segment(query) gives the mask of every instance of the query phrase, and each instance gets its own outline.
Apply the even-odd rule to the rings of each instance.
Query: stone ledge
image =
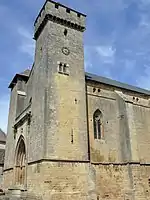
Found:
[[[39,26],[38,26],[37,30],[36,30],[34,35],[34,39],[37,40],[40,34],[46,25],[48,21],[52,21],[58,24],[60,24],[73,29],[83,32],[85,31],[85,27],[82,26],[75,23],[71,22],[67,20],[65,20],[62,18],[57,17],[50,14],[46,14],[43,20]]]

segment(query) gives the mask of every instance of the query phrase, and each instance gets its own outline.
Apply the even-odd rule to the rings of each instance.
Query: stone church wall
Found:
[[[83,40],[83,32],[85,28],[85,16],[72,10],[68,10],[63,6],[59,6],[52,1],[47,1],[36,21],[35,26],[35,37],[36,41],[35,62],[27,84],[18,81],[12,90],[11,96],[7,142],[4,173],[4,190],[17,185],[15,181],[16,180],[15,161],[16,157],[15,154],[18,141],[21,135],[24,137],[24,143],[21,143],[26,151],[21,154],[26,162],[24,166],[24,170],[21,174],[24,179],[23,185],[28,192],[45,200],[54,200],[58,199],[67,200],[142,200],[148,199],[150,183],[150,125],[149,121],[150,117],[150,106],[149,97],[138,93],[106,84],[94,82],[93,80],[85,82]],[[94,138],[93,114],[98,108],[102,114],[101,127],[101,137],[97,139]],[[27,95],[23,102],[21,97],[18,102],[18,90],[25,90]],[[31,124],[25,118],[31,110]],[[68,71],[59,70],[61,66],[66,66]],[[18,121],[16,134],[13,129]],[[23,109],[27,109],[20,116],[16,119]],[[18,164],[19,170],[22,170],[22,165]]]
[[[90,146],[91,158],[92,162],[105,163],[122,163],[131,162],[150,163],[149,157],[150,135],[150,127],[149,123],[150,113],[149,99],[145,96],[140,95],[136,93],[127,92],[119,90],[119,89],[100,84],[88,83],[87,88],[87,95],[88,117],[89,134],[90,142]],[[102,123],[102,137],[100,140],[94,139],[93,114],[98,108],[101,111],[103,116]]]
[[[6,170],[8,171],[4,171],[4,175],[3,176],[4,180],[3,189],[6,189],[7,191],[7,189],[12,187],[14,184],[14,169],[13,168],[11,169]]]
[[[149,157],[150,135],[150,128],[149,121],[150,115],[149,98],[146,96],[138,94],[133,92],[121,90],[107,85],[103,85],[99,83],[87,82],[87,99],[88,121],[90,144],[90,156],[95,170],[96,178],[96,189],[97,199],[122,200],[122,199],[129,200],[138,200],[149,199],[150,176]],[[102,124],[102,137],[100,140],[94,139],[93,114],[99,108],[103,115]]]
[[[113,90],[107,86],[108,87],[106,87],[99,85],[93,85],[93,87],[89,85],[87,88],[87,93],[88,119],[89,127],[90,147],[91,161],[95,163],[118,163],[125,162],[128,160],[127,156],[129,155],[128,148],[126,143],[127,137],[128,129],[125,113],[124,109],[125,105],[125,103],[119,105],[119,101],[117,101],[116,96],[116,95]],[[102,137],[99,141],[99,139],[94,139],[94,138],[93,116],[94,112],[98,109],[102,112]],[[94,88],[97,90],[93,93]],[[99,88],[100,92],[97,92]]]
[[[99,165],[95,166],[96,174],[96,187],[97,199],[110,200],[123,200],[121,199],[128,200],[140,200],[149,199],[150,191],[149,179],[150,173],[150,167],[148,166],[132,165],[127,164],[129,165]]]
[[[136,164],[116,165],[96,164],[92,165],[88,163],[80,163],[52,162],[47,161],[39,163],[30,164],[27,171],[28,175],[27,181],[28,189],[28,193],[36,196],[46,200],[67,199],[76,200],[74,199],[85,200],[91,199],[95,200],[99,199],[108,200],[144,200],[149,199],[150,191],[150,166],[143,166]],[[13,182],[13,174],[10,170],[5,174],[7,177],[7,183],[6,187],[10,188],[10,187]]]
[[[93,178],[93,173],[92,175],[90,164],[83,163],[51,162],[41,162],[43,163],[39,163],[33,164],[28,166],[28,188],[29,192],[33,192],[42,196],[43,199],[48,200],[64,199],[65,200],[69,199],[74,200],[78,199],[78,200],[95,199],[95,184]]]
[[[11,93],[10,103],[9,114],[8,127],[7,134],[8,132],[7,136],[6,147],[5,154],[5,158],[4,169],[7,168],[7,169],[12,168],[14,163],[14,159],[13,158],[15,149],[14,148],[14,131],[13,127],[15,122],[17,105],[17,84],[13,89]]]
[[[147,164],[149,164],[150,162],[150,121],[149,123],[150,115],[150,108],[142,106],[142,107],[137,105],[133,105],[132,108],[132,112],[130,109],[130,116],[134,117],[133,118],[132,124],[133,124],[132,130],[136,129],[135,130],[135,132],[137,139],[138,154],[140,163]]]

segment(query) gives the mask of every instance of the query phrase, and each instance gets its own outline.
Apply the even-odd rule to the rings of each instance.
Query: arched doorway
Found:
[[[16,157],[15,161],[16,165],[15,176],[15,181],[16,185],[25,186],[26,169],[26,149],[24,140],[23,136],[21,136],[18,142],[16,149]]]

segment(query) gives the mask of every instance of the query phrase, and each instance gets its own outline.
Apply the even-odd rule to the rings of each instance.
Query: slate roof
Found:
[[[114,80],[104,77],[89,73],[86,72],[85,75],[86,80],[91,81],[93,81],[101,83],[112,86],[123,89],[135,92],[146,95],[150,95],[150,90],[143,89],[135,86],[129,85],[125,83],[124,83]],[[25,80],[27,81],[29,77],[31,70],[28,69],[24,71],[19,74],[16,74],[9,86],[9,88],[12,88],[13,86],[17,81],[18,76],[20,76]]]
[[[90,73],[85,73],[85,76],[86,80],[97,82],[112,86],[123,89],[128,90],[142,94],[146,95],[150,95],[150,91],[148,90],[137,87],[123,83],[107,78],[100,76],[95,75]]]
[[[22,77],[23,80],[27,81],[29,77],[30,73],[30,70],[28,69],[20,73],[15,75],[9,86],[9,88],[13,88],[17,81],[18,77]]]
[[[2,130],[1,128],[0,130],[0,142],[6,142],[6,135]]]

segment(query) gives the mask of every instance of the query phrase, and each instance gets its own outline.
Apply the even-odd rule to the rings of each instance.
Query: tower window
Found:
[[[80,13],[79,13],[77,13],[77,17],[79,17],[80,19],[81,15]]]
[[[55,8],[58,9],[59,7],[59,5],[57,4],[55,4]]]
[[[58,63],[58,72],[65,75],[69,75],[69,69],[68,71],[69,65],[64,63],[63,63],[59,62],[61,63]]]
[[[62,72],[63,70],[63,66],[61,62],[59,65],[59,72]]]
[[[67,71],[67,65],[65,63],[63,67],[63,72],[66,73]]]
[[[68,13],[70,13],[70,9],[67,8],[66,11]]]
[[[94,132],[94,139],[102,139],[102,114],[100,110],[98,110],[100,109],[96,110],[93,116],[93,120]]]

